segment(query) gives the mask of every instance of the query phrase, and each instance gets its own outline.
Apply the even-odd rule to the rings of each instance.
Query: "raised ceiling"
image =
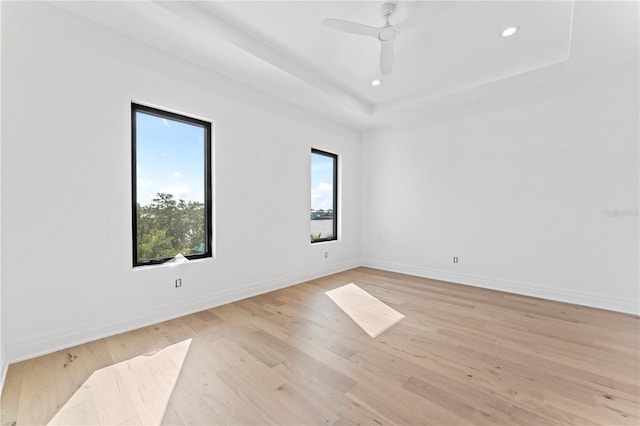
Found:
[[[519,77],[526,84],[531,85],[531,72],[555,66],[563,72],[578,72],[576,67],[557,67],[572,58],[575,43],[579,43],[580,69],[606,67],[616,63],[638,62],[638,7],[636,2],[524,1],[397,1],[397,10],[390,21],[395,24],[409,20],[411,29],[400,33],[396,42],[395,68],[377,88],[370,85],[372,79],[379,78],[379,43],[375,39],[337,31],[322,24],[326,17],[355,21],[372,26],[383,26],[380,7],[385,1],[196,1],[134,1],[130,2],[60,2],[55,4],[71,12],[277,97],[359,130],[375,127],[452,97],[466,103],[482,95],[484,86]],[[520,25],[520,31],[510,39],[501,37],[502,30],[511,25]],[[590,43],[595,51],[584,48]],[[541,78],[551,78],[547,72]]]
[[[569,55],[573,2],[541,2],[535,3],[497,2],[488,4],[476,2],[397,2],[397,13],[392,16],[392,24],[411,19],[412,29],[400,33],[396,42],[396,65],[392,73],[383,78],[380,87],[372,87],[369,82],[380,75],[379,67],[380,43],[373,38],[343,33],[322,25],[324,17],[335,17],[381,27],[384,23],[379,12],[381,2],[306,2],[294,3],[276,2],[219,2],[203,4],[206,8],[242,28],[253,31],[265,40],[337,81],[354,95],[374,105],[410,99],[435,96],[458,91],[565,60]],[[512,24],[519,24],[523,30],[511,38],[500,37],[502,30]]]

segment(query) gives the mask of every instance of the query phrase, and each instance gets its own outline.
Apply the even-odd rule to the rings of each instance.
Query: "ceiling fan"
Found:
[[[383,75],[389,74],[392,70],[394,65],[394,44],[399,32],[407,21],[395,26],[390,23],[390,19],[396,9],[396,3],[385,3],[380,7],[381,14],[386,22],[384,26],[380,27],[374,27],[355,22],[331,18],[326,18],[322,24],[338,30],[349,33],[373,37],[379,40],[381,44],[380,65],[380,70]]]

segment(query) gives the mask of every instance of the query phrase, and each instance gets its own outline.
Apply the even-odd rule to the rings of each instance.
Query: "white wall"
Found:
[[[2,234],[2,185],[0,184],[0,394],[1,396],[8,365],[6,359],[2,331],[2,319],[3,315],[2,302],[2,241],[3,243]],[[2,103],[0,100],[0,182],[3,180],[2,171]],[[0,40],[0,93],[2,93],[2,56],[1,37]],[[0,4],[0,34],[2,34],[2,4]]]
[[[3,334],[10,362],[133,328],[359,265],[360,145],[358,134],[163,53],[130,40],[44,3],[3,3],[2,144],[3,249],[3,296],[5,300]],[[215,234],[217,258],[176,266],[132,270],[131,261],[130,103],[132,99],[215,120]],[[339,153],[342,166],[341,241],[311,246],[309,242],[310,147]],[[174,289],[174,279],[182,277],[182,288]],[[260,209],[268,209],[269,215],[256,214]]]
[[[638,168],[639,115],[638,100],[638,68],[636,64],[590,76],[578,90],[558,90],[548,97],[529,94],[533,101],[503,109],[489,108],[483,112],[475,108],[473,114],[459,114],[437,124],[407,128],[397,126],[368,133],[363,138],[363,202],[362,241],[364,265],[524,294],[635,313],[639,313]],[[514,93],[513,99],[527,99],[526,93]],[[453,264],[452,256],[459,256],[459,264]]]

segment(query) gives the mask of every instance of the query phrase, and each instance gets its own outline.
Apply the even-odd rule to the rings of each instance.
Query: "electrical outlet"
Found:
[[[324,257],[326,260],[329,256],[329,253],[327,252],[324,253]]]
[[[175,280],[175,287],[178,288],[182,286],[182,280],[183,279],[179,278]]]
[[[453,259],[453,263],[458,263],[458,257],[455,257],[454,255]]]

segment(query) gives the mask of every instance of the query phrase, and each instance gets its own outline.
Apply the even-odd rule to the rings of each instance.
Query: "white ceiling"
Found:
[[[497,94],[507,95],[521,84],[526,88],[553,79],[592,72],[618,64],[638,62],[638,2],[594,2],[578,1],[398,1],[392,24],[410,20],[412,29],[397,34],[394,71],[376,88],[369,81],[379,77],[379,43],[376,39],[340,32],[323,25],[322,21],[328,17],[354,21],[373,26],[383,26],[379,8],[385,1],[211,1],[55,2],[62,8],[143,42],[152,45],[262,91],[359,130],[393,122],[422,110],[429,111],[440,103],[452,106],[483,100],[489,87]],[[500,37],[501,30],[511,25],[520,25],[520,31],[511,38]]]

